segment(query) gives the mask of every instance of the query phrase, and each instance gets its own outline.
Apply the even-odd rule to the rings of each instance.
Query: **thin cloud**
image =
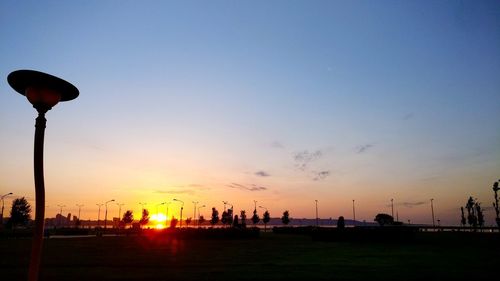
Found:
[[[314,173],[313,180],[316,181],[323,180],[327,177],[330,176],[331,172],[326,170],[325,171],[315,172]]]
[[[281,142],[275,141],[273,142],[269,145],[273,148],[279,149],[283,149],[284,147],[284,146]]]
[[[246,186],[241,184],[236,183],[232,183],[226,186],[233,188],[245,190],[252,191],[262,191],[267,190],[267,188],[262,186],[254,185],[256,184],[251,184],[250,186]]]
[[[372,144],[364,144],[366,145],[361,145],[356,147],[356,152],[359,154],[367,152],[368,150],[374,147],[374,145]]]
[[[305,151],[298,152],[293,155],[293,158],[295,162],[295,166],[299,169],[302,170],[306,170],[311,162],[312,162],[322,157],[323,154],[321,150],[319,150],[312,152],[307,151],[309,150],[303,150]]]
[[[418,201],[416,202],[404,202],[396,203],[395,206],[401,206],[409,208],[413,208],[413,207],[427,204],[429,202],[422,201]],[[391,207],[391,204],[387,204],[386,207]]]
[[[190,189],[179,189],[177,190],[155,190],[154,193],[167,194],[193,194],[197,191]]]
[[[254,174],[261,177],[269,177],[270,175],[270,174],[264,171],[261,170],[254,173]]]

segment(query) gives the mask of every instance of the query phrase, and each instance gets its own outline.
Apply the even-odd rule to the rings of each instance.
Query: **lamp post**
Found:
[[[38,112],[38,117],[36,118],[34,142],[34,171],[35,193],[35,225],[28,276],[28,280],[33,281],[38,279],[39,268],[42,249],[44,224],[45,202],[45,193],[43,163],[43,155],[44,135],[46,124],[45,113],[61,101],[69,101],[75,99],[79,94],[78,89],[68,82],[57,77],[41,72],[30,70],[17,70],[9,74],[7,78],[9,84],[14,90],[22,95],[26,96],[28,100]]]
[[[196,210],[197,204],[200,202],[196,201],[192,201],[192,202],[194,205],[194,206],[193,220],[196,220]]]
[[[391,215],[393,218],[394,220],[394,204],[393,203],[394,199],[391,199]]]
[[[352,202],[353,216],[353,223],[354,225],[356,220],[355,209],[355,201],[353,198]]]
[[[257,207],[256,203],[259,201],[253,200],[254,202],[254,210],[256,210],[256,205]]]
[[[2,204],[1,214],[0,221],[0,226],[3,226],[3,222],[4,210],[4,198],[8,196],[14,194],[11,192],[1,196]]]
[[[165,203],[166,205],[166,220],[168,220],[169,210],[169,205],[173,202],[167,202]]]
[[[315,200],[316,212],[316,226],[319,226],[319,222],[318,211],[318,200]]]
[[[175,199],[174,197],[173,201],[176,201],[181,202],[182,206],[181,204],[180,215],[180,228],[182,228],[182,218],[183,210],[184,202],[181,200]]]
[[[143,206],[147,205],[147,203],[141,202],[138,203],[141,205],[141,212],[146,208]]]
[[[98,207],[98,214],[97,227],[101,226],[100,225],[100,214],[101,206],[105,205],[103,204],[96,204]]]
[[[121,203],[117,203],[118,207],[119,205],[118,218],[120,222],[121,218],[120,220],[121,215],[121,207],[125,205],[126,204]]]
[[[62,223],[62,219],[63,217],[62,215],[62,211],[63,207],[66,207],[66,205],[58,205],[56,206],[60,207],[59,218],[59,225],[63,224]]]
[[[105,202],[105,216],[104,227],[104,231],[106,231],[107,223],[107,204],[111,202],[113,202],[116,200],[112,199],[110,200]]]
[[[77,228],[78,226],[81,222],[80,216],[81,212],[81,207],[85,206],[82,204],[76,204],[76,207],[77,205],[79,209],[78,210],[78,221]]]
[[[198,216],[201,217],[200,209],[206,207],[206,205],[201,205],[203,206],[198,207]],[[200,226],[200,222],[198,217],[198,226]]]
[[[259,208],[264,209],[265,211],[269,211],[268,210],[267,208],[263,206],[259,206]]]
[[[430,198],[431,207],[431,211],[432,217],[433,227],[437,226],[435,224],[434,210],[433,205],[433,199],[434,201],[433,197],[431,200]]]
[[[229,203],[226,201],[222,201],[224,205],[224,213],[226,210],[226,205]]]

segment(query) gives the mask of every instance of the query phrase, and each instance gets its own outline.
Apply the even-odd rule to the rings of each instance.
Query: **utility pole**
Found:
[[[431,211],[432,217],[433,227],[437,226],[435,224],[435,218],[434,214],[433,201],[435,199],[431,198],[433,199],[430,199],[431,205]]]
[[[316,208],[316,226],[319,226],[319,222],[318,211],[318,200],[315,200]]]

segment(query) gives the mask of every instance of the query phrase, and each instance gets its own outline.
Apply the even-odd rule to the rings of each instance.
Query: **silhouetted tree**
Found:
[[[133,219],[133,212],[131,210],[127,210],[124,214],[122,220],[125,225],[132,223]]]
[[[242,228],[246,228],[246,214],[245,210],[243,210],[240,212],[241,226]]]
[[[340,216],[337,221],[337,228],[340,229],[344,229],[345,227],[345,220],[343,216]]]
[[[240,227],[238,219],[238,217],[239,216],[235,215],[233,221],[232,225],[234,226],[232,227],[238,228],[236,227]]]
[[[143,227],[148,224],[149,220],[149,211],[147,209],[143,209],[142,212],[142,214],[141,218],[139,222],[141,226],[142,227]]]
[[[233,210],[231,207],[229,210],[228,208],[227,214],[228,212],[227,217],[227,224],[230,226],[232,224],[233,220]]]
[[[466,220],[464,212],[464,208],[462,206],[461,209],[461,225],[464,226],[465,226],[467,221]]]
[[[206,221],[204,217],[205,216],[200,215],[198,220],[198,224],[201,225]]]
[[[388,225],[392,225],[394,222],[394,218],[390,215],[384,213],[381,213],[377,214],[374,220],[374,221],[378,222],[380,226]]]
[[[219,219],[219,214],[215,207],[213,207],[212,210],[212,214],[210,222],[212,225],[212,226],[218,223]]]
[[[478,225],[479,227],[483,227],[484,225],[484,217],[482,209],[479,202],[476,202],[475,206],[476,210]]]
[[[260,220],[260,219],[257,213],[256,209],[254,209],[252,218],[251,219],[253,224],[256,225]]]
[[[179,220],[174,217],[173,216],[170,222],[170,227],[171,229],[175,228],[179,221]]]
[[[493,206],[495,210],[496,214],[496,220],[495,218],[498,227],[500,228],[500,214],[499,203],[498,194],[498,190],[500,190],[499,186],[499,182],[498,181],[493,184],[493,188],[494,194],[495,202],[493,202]]]
[[[11,209],[10,214],[10,218],[8,222],[8,225],[12,227],[19,226],[19,225],[23,226],[27,225],[30,219],[31,209],[31,207],[27,200],[23,196],[22,198],[18,198],[14,200],[13,200]]]
[[[223,226],[227,226],[226,225],[228,222],[228,213],[227,211],[223,211],[221,218],[221,222]]]
[[[471,227],[476,228],[477,226],[477,219],[475,205],[475,200],[474,200],[471,195],[467,201],[465,208],[466,208],[468,213],[467,220],[468,223]]]
[[[188,225],[192,222],[192,218],[190,217],[186,219],[185,222],[188,228],[190,226]]]
[[[263,215],[263,222],[265,226],[265,233],[267,230],[267,223],[269,223],[270,219],[270,213],[266,210]]]
[[[283,212],[283,215],[281,219],[283,224],[288,225],[290,221],[289,216],[289,211],[287,210]]]

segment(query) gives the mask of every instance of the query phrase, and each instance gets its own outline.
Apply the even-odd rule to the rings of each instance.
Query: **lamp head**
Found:
[[[70,83],[62,79],[42,72],[31,70],[17,70],[9,74],[7,78],[9,85],[16,91],[22,95],[26,96],[29,101],[36,109],[45,111],[49,110],[59,102],[72,100],[78,97],[79,93],[78,89]]]

